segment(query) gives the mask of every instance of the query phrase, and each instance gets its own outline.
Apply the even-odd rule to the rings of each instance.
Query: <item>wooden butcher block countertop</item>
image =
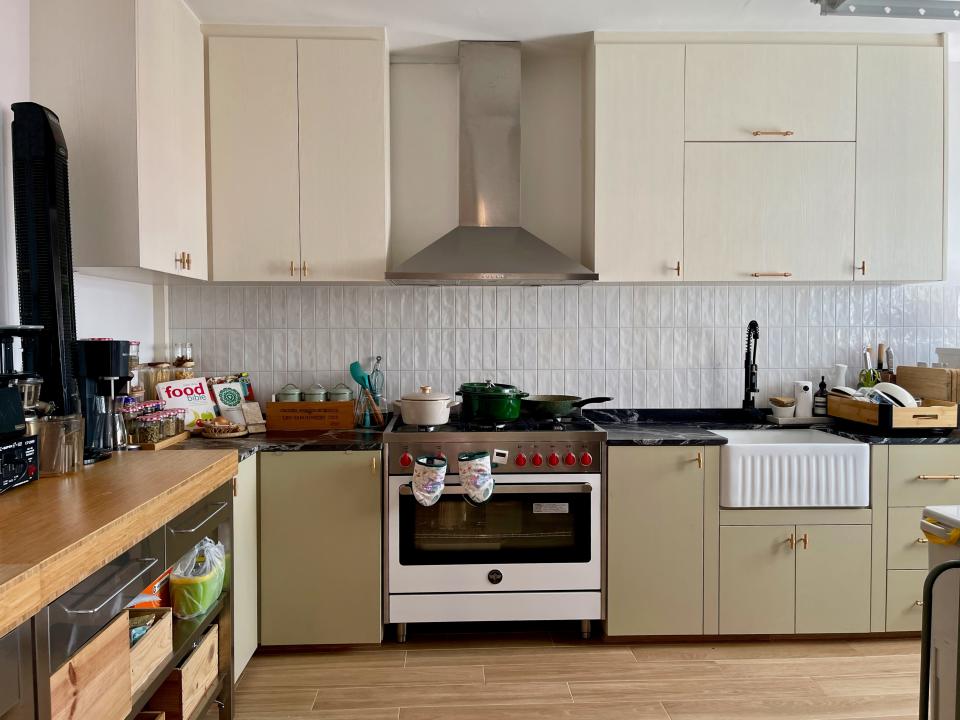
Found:
[[[237,475],[237,452],[224,450],[187,450],[175,452],[119,452],[108,460],[86,467],[74,474],[58,477],[47,477],[0,495],[0,637],[16,627],[82,580]]]

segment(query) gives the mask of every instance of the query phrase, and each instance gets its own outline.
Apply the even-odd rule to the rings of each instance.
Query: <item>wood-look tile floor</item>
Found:
[[[887,720],[918,717],[919,640],[901,639],[623,645],[597,642],[581,642],[569,636],[535,632],[411,637],[408,644],[254,656],[237,686],[236,719],[345,720],[550,720]]]

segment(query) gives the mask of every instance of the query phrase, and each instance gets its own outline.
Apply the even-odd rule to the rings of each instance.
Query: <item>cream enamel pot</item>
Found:
[[[437,426],[449,423],[450,409],[458,405],[459,401],[452,399],[449,394],[434,392],[430,386],[421,386],[419,392],[405,395],[395,403],[400,409],[402,419],[405,424],[424,426]]]

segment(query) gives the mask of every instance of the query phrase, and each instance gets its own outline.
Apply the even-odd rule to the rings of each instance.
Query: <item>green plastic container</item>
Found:
[[[174,615],[182,619],[190,619],[200,616],[214,605],[221,594],[224,583],[224,572],[223,567],[218,567],[204,576],[186,577],[171,575],[170,580],[170,589]]]

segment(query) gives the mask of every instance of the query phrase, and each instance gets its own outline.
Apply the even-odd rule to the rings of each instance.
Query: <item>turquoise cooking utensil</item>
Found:
[[[363,388],[367,390],[370,390],[369,378],[358,361],[353,361],[350,366],[351,377]]]

